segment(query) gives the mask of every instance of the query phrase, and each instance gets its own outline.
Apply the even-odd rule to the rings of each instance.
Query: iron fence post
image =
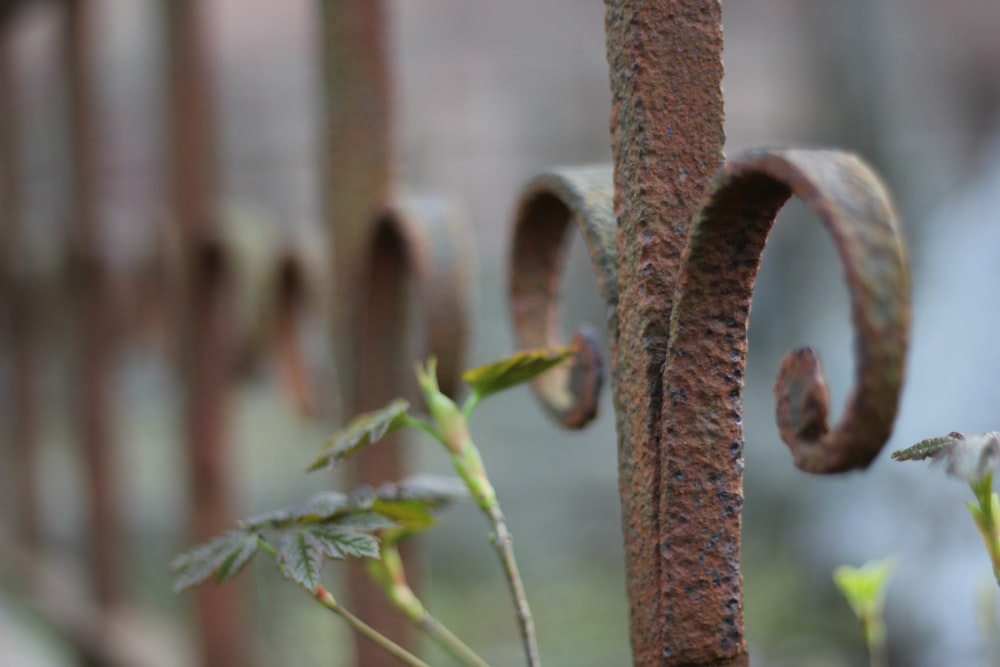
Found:
[[[89,502],[90,567],[95,596],[101,606],[107,609],[121,601],[122,539],[114,450],[114,373],[118,331],[117,314],[111,291],[109,257],[102,238],[98,194],[99,177],[103,170],[99,147],[99,132],[92,67],[96,8],[91,0],[70,0],[67,4],[65,59],[68,90],[72,172],[73,223],[70,228],[70,268],[79,338],[75,343],[78,362],[78,406]]]
[[[200,543],[230,527],[235,519],[232,504],[232,453],[229,441],[228,391],[234,362],[230,268],[225,253],[215,238],[217,182],[216,141],[208,31],[204,4],[193,0],[164,0],[167,22],[170,123],[170,182],[174,221],[180,231],[182,300],[181,337],[185,433],[190,478],[189,525],[192,540]],[[205,586],[194,593],[202,665],[209,667],[240,667],[251,664],[245,582],[223,587]]]

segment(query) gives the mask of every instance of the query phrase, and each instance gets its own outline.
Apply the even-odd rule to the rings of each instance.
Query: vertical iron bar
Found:
[[[100,236],[97,183],[101,168],[92,66],[96,4],[88,0],[71,0],[67,3],[65,57],[68,91],[72,171],[72,200],[73,220],[70,229],[74,298],[78,331],[78,406],[87,482],[91,544],[90,563],[92,583],[99,604],[107,608],[119,601],[121,594],[121,526],[114,471],[113,398],[113,378],[117,328],[115,310],[110,291],[108,257]]]
[[[23,278],[13,264],[16,256],[14,247],[19,237],[22,189],[18,147],[19,97],[15,84],[13,46],[11,40],[14,22],[8,17],[0,17],[0,310],[1,343],[8,351],[11,402],[8,413],[12,424],[10,446],[5,455],[11,457],[11,472],[6,478],[14,487],[9,497],[13,498],[16,518],[10,512],[1,520],[14,523],[8,526],[29,553],[39,546],[41,529],[39,511],[35,454],[38,442],[38,402],[39,394],[36,313],[26,290]]]
[[[615,394],[619,444],[619,468],[634,664],[646,667],[686,664],[669,654],[667,636],[699,631],[685,626],[683,616],[667,617],[661,599],[666,576],[661,541],[664,503],[669,503],[670,480],[662,479],[662,449],[671,445],[661,441],[660,426],[663,397],[662,374],[673,290],[689,223],[699,206],[709,180],[722,164],[723,130],[721,2],[698,0],[607,0],[607,43],[613,104],[611,126],[615,168],[615,206],[619,229],[620,338],[616,350],[617,386]]]
[[[344,392],[354,393],[358,380],[358,363],[356,355],[360,334],[357,320],[360,306],[358,286],[368,272],[361,259],[370,242],[373,224],[388,202],[391,178],[390,81],[387,36],[387,10],[385,0],[375,0],[359,3],[348,0],[321,0],[322,15],[323,73],[325,84],[325,137],[326,145],[324,182],[325,200],[334,260],[334,333],[338,371]],[[345,405],[349,410],[358,406]]]
[[[233,525],[231,475],[232,459],[228,440],[227,387],[233,360],[233,340],[229,268],[221,248],[210,240],[215,216],[216,152],[207,29],[203,13],[205,4],[192,0],[165,0],[168,30],[171,199],[183,254],[182,273],[184,308],[182,323],[184,412],[191,504],[188,524],[194,541],[201,542]],[[205,586],[196,591],[196,623],[199,634],[201,664],[207,667],[242,667],[251,663],[245,587],[239,582],[223,587]]]
[[[323,71],[325,91],[325,161],[324,186],[334,265],[333,297],[335,301],[333,328],[342,407],[348,414],[378,406],[401,391],[410,366],[399,357],[407,339],[400,318],[405,301],[401,263],[405,253],[402,248],[376,246],[375,256],[370,255],[374,223],[389,200],[391,175],[390,78],[387,37],[387,3],[381,1],[321,0]],[[353,568],[349,579],[351,603],[358,615],[401,644],[412,646],[413,634],[405,620],[394,610],[360,570]],[[401,477],[406,467],[397,442],[391,442],[359,458],[352,471],[358,481],[373,483]],[[357,664],[367,667],[391,667],[392,658],[360,638],[356,642]],[[369,304],[360,303],[361,294],[369,294]],[[370,292],[358,287],[367,284]]]

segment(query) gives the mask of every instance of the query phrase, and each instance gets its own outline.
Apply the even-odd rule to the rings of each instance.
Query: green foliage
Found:
[[[870,561],[859,568],[844,566],[838,567],[834,572],[834,581],[847,600],[850,607],[860,622],[870,657],[870,667],[884,667],[888,665],[886,651],[886,633],[883,612],[885,593],[888,582],[894,570],[894,563],[890,557],[879,561]]]
[[[299,505],[266,513],[238,522],[238,529],[230,531],[177,557],[171,565],[175,575],[175,591],[180,592],[214,578],[219,584],[235,576],[251,561],[261,547],[272,552],[271,542],[277,544],[276,561],[283,574],[311,591],[315,591],[324,559],[379,558],[379,534],[391,535],[394,542],[410,534],[432,528],[436,521],[434,511],[468,494],[458,480],[431,476],[419,476],[373,488],[365,485],[349,495],[331,491],[318,493]]]
[[[460,498],[472,495],[491,523],[493,537],[514,601],[526,654],[532,667],[538,664],[534,628],[511,546],[511,539],[494,490],[468,429],[468,418],[479,399],[530,380],[567,360],[573,354],[570,348],[527,352],[468,372],[463,376],[473,391],[462,411],[439,389],[434,358],[417,368],[417,378],[433,421],[428,423],[409,414],[409,403],[399,398],[381,409],[358,416],[327,442],[323,451],[308,467],[309,471],[332,468],[395,431],[405,427],[418,428],[444,444],[462,481],[424,475],[374,487],[364,486],[349,494],[324,490],[295,506],[260,514],[239,522],[236,528],[175,558],[172,567],[178,593],[214,578],[219,584],[237,575],[260,550],[271,556],[281,573],[313,594],[318,602],[346,620],[354,629],[409,665],[426,665],[344,609],[319,582],[325,560],[370,559],[369,574],[382,585],[391,601],[409,613],[409,617],[438,640],[464,664],[474,667],[486,667],[481,659],[429,615],[407,585],[395,544],[409,535],[432,528],[436,522],[435,511]]]
[[[855,615],[861,618],[875,610],[880,609],[884,601],[886,586],[894,571],[894,564],[889,558],[877,561],[869,561],[859,568],[855,568],[848,566],[842,566],[835,569],[833,577],[836,584],[847,600]]]
[[[357,416],[342,430],[327,440],[323,453],[312,462],[308,468],[309,471],[334,467],[344,460],[354,455],[368,446],[377,442],[390,433],[408,425],[409,419],[407,413],[410,404],[402,399],[397,399],[381,409]]]
[[[344,560],[348,558],[379,558],[378,540],[370,534],[356,530],[349,526],[321,524],[287,530],[280,538],[277,559],[278,568],[285,576],[299,584],[311,592],[315,592],[319,582],[320,573],[325,558]]]
[[[332,519],[345,514],[365,509],[357,498],[333,491],[323,491],[311,497],[302,503],[291,508],[277,510],[258,515],[239,522],[238,527],[249,530],[256,530],[266,527],[279,528],[294,524],[313,523]]]
[[[573,354],[572,348],[562,347],[553,349],[522,352],[505,359],[464,372],[463,379],[477,396],[481,398],[530,381],[568,360]]]
[[[258,536],[254,533],[241,530],[231,530],[212,540],[176,557],[171,564],[171,568],[175,574],[174,591],[178,593],[198,585],[215,576],[217,583],[221,583],[235,576],[255,556],[258,546]]]

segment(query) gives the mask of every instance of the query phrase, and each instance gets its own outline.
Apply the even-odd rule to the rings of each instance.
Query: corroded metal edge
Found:
[[[535,177],[523,190],[514,225],[509,290],[509,306],[519,347],[527,349],[561,346],[559,303],[562,282],[561,273],[570,238],[571,223],[575,223],[585,241],[598,282],[599,290],[608,309],[607,328],[612,341],[617,337],[618,270],[616,228],[613,206],[613,172],[610,166],[553,169]],[[576,351],[572,365],[557,368],[535,380],[532,385],[538,399],[549,414],[566,428],[583,428],[596,416],[598,397],[604,374],[604,364],[595,333],[584,324],[576,330],[572,344]]]
[[[739,546],[742,503],[742,395],[747,345],[747,328],[752,292],[764,246],[778,210],[792,194],[806,202],[825,225],[837,245],[851,297],[857,364],[855,383],[844,418],[832,431],[826,423],[826,390],[814,353],[806,348],[786,357],[777,387],[779,426],[799,468],[814,473],[833,473],[867,466],[889,438],[900,395],[909,323],[909,281],[899,228],[883,185],[857,157],[835,151],[754,151],[729,162],[711,183],[705,205],[691,227],[674,296],[663,379],[664,403],[660,475],[658,556],[661,560],[658,612],[666,623],[659,645],[673,664],[712,664],[745,656]]]

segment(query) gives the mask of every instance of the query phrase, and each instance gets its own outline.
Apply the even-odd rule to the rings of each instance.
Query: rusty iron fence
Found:
[[[266,248],[264,281],[241,285],[237,241],[218,213],[218,122],[205,2],[162,0],[167,157],[162,169],[170,212],[139,260],[124,264],[109,251],[101,177],[105,141],[95,78],[96,1],[48,0],[60,16],[71,221],[51,243],[60,250],[56,266],[35,266],[23,250],[24,114],[11,42],[28,1],[1,0],[0,9],[0,302],[11,402],[2,462],[12,504],[3,511],[3,584],[12,586],[78,649],[85,664],[123,666],[184,664],[185,659],[213,667],[250,665],[246,592],[239,584],[196,592],[196,636],[186,650],[162,623],[140,627],[122,581],[121,463],[116,457],[115,371],[123,344],[152,309],[172,343],[171,363],[184,390],[183,427],[190,505],[186,531],[193,542],[220,531],[233,521],[229,400],[236,369],[250,355],[275,352],[287,387],[303,411],[316,411],[315,382],[300,350],[299,322],[309,312],[326,317],[344,413],[376,407],[401,389],[412,392],[408,372],[413,355],[437,354],[444,388],[455,391],[466,334],[469,264],[466,231],[453,203],[395,196],[386,2],[316,1],[323,92],[321,185],[324,216],[313,241],[294,238]],[[528,182],[514,221],[509,290],[511,316],[520,346],[537,347],[559,343],[560,269],[574,225],[587,245],[608,315],[609,354],[600,351],[594,330],[581,326],[574,338],[574,362],[534,384],[541,405],[565,428],[583,428],[594,416],[600,382],[609,375],[614,390],[633,661],[637,665],[745,665],[740,540],[742,496],[742,393],[750,299],[763,247],[778,209],[793,195],[809,205],[835,241],[851,293],[857,370],[846,416],[835,426],[828,425],[826,388],[816,356],[808,347],[785,357],[776,390],[779,429],[799,468],[817,474],[867,467],[889,437],[902,383],[909,322],[906,256],[886,191],[858,158],[834,151],[758,151],[724,161],[721,2],[608,0],[606,31],[612,101],[613,167],[551,170]],[[37,378],[53,318],[67,324],[74,369],[75,430],[82,454],[89,532],[86,584],[73,595],[57,594],[37,506],[42,480],[36,458],[42,412]],[[357,612],[405,644],[411,640],[407,626],[356,577],[351,577]],[[351,474],[370,483],[401,476],[407,466],[397,444],[365,456]],[[264,312],[250,321],[235,315],[237,295],[253,288]],[[357,662],[368,667],[392,664],[360,641]]]

